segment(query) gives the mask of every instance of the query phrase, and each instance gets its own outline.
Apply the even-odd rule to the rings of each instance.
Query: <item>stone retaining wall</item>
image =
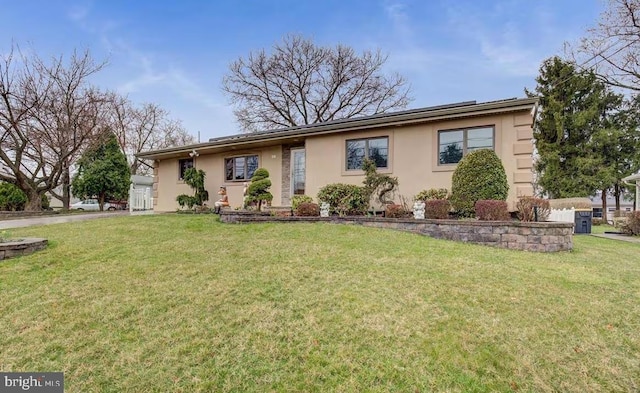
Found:
[[[48,239],[36,238],[24,238],[16,241],[0,242],[0,261],[4,259],[25,255],[27,255],[46,248],[48,243]]]
[[[223,211],[220,217],[222,222],[227,223],[284,222],[327,222],[341,224],[363,225],[369,227],[392,229],[418,233],[435,238],[466,242],[491,246],[502,248],[538,252],[547,252],[568,251],[572,249],[573,223],[549,222],[486,221],[462,220],[434,220],[396,219],[373,217],[275,217],[265,212]]]

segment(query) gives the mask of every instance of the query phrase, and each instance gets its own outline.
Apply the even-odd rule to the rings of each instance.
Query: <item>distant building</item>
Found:
[[[603,218],[604,213],[603,210],[601,192],[599,192],[590,198],[593,204],[593,218]],[[626,193],[620,197],[620,210],[623,212],[630,212],[634,210],[634,203],[630,193]],[[609,222],[613,221],[614,213],[616,209],[615,199],[612,195],[608,195],[606,201],[607,208],[606,217]]]

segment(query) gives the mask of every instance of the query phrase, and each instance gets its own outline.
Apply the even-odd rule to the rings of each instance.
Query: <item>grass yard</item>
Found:
[[[115,218],[10,231],[15,236],[39,236],[51,239],[47,251],[0,263],[0,371],[65,371],[66,392],[223,392],[230,391],[349,392],[427,391],[477,392],[628,392],[640,390],[640,245],[584,235],[574,237],[575,250],[571,253],[537,254],[436,240],[413,234],[354,226],[323,224],[279,224],[223,225],[212,216],[159,215]]]

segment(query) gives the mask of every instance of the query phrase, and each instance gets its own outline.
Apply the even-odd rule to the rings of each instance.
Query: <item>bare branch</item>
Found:
[[[236,107],[234,114],[245,131],[256,131],[382,113],[405,108],[410,101],[408,83],[398,74],[385,75],[382,70],[387,58],[379,52],[366,51],[359,55],[351,48],[339,45],[333,48],[316,46],[312,41],[299,36],[286,36],[282,43],[275,45],[271,54],[267,55],[264,51],[249,54],[246,60],[241,58],[231,64],[229,72],[223,79],[223,89]]]
[[[103,109],[106,97],[88,84],[88,78],[103,68],[105,63],[95,64],[87,51],[80,54],[76,52],[66,61],[62,56],[46,61],[35,55],[24,55],[14,47],[0,62],[0,164],[4,170],[1,179],[11,181],[24,191],[28,198],[27,210],[39,210],[42,193],[51,190],[68,179],[70,167],[81,151],[93,137],[104,130]]]
[[[568,48],[572,58],[584,68],[594,69],[599,78],[607,84],[635,91],[640,91],[640,0],[609,0],[609,8],[603,12],[597,25],[589,30],[587,36],[583,38],[576,49]]]
[[[136,154],[148,150],[152,150],[195,143],[195,138],[189,134],[179,121],[171,120],[168,112],[155,104],[147,103],[137,107],[127,99],[113,94],[109,111],[109,118],[108,123],[110,128],[115,134],[121,147],[126,155],[132,174],[149,174],[152,167],[141,159],[137,158]]]

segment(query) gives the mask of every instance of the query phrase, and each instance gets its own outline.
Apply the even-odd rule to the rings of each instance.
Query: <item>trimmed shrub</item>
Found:
[[[615,210],[613,213],[613,217],[616,218],[623,217],[627,217],[629,214],[630,213],[622,210]]]
[[[516,205],[518,218],[520,221],[529,222],[535,220],[535,207],[537,207],[537,215],[538,221],[545,221],[548,219],[550,212],[550,205],[549,200],[530,196],[526,196],[524,197],[520,197]]]
[[[257,168],[251,179],[251,182],[248,187],[245,202],[249,204],[256,204],[259,211],[263,203],[269,202],[273,199],[273,195],[268,191],[272,184],[269,178],[269,172],[263,168]]]
[[[620,228],[621,231],[627,234],[636,236],[640,236],[640,211],[636,211],[630,212],[626,216],[621,223]]]
[[[626,225],[627,219],[626,217],[613,217],[613,224],[614,228],[618,229],[622,232],[625,232],[625,229],[624,231]]]
[[[508,211],[508,206],[506,202],[502,200],[478,200],[475,205],[475,212],[479,220],[488,221],[507,221],[510,219],[510,215]]]
[[[598,226],[603,224],[603,219],[601,218],[592,218],[592,225],[594,226]]]
[[[13,184],[5,182],[0,182],[0,211],[16,211],[23,210],[27,202],[27,198],[24,192],[17,187]]]
[[[433,199],[425,201],[425,218],[430,219],[445,219],[449,218],[449,214],[451,207],[451,205],[449,201],[445,199]]]
[[[315,203],[305,202],[301,202],[303,203],[299,203],[295,211],[295,215],[298,216],[319,216],[320,212],[319,205]]]
[[[43,210],[51,210],[50,203],[50,196],[49,198],[46,194],[42,194],[41,199],[41,205]]]
[[[185,194],[181,194],[176,197],[176,200],[181,208],[182,208],[186,207],[191,210],[196,204],[197,206],[197,198],[193,196],[190,196]]]
[[[362,168],[365,173],[365,178],[363,182],[363,189],[369,203],[375,194],[374,202],[378,203],[383,206],[392,203],[393,196],[399,184],[397,177],[392,177],[388,175],[377,173],[377,169],[375,161],[369,158],[368,158],[363,161]]]
[[[366,193],[362,187],[355,185],[339,183],[327,185],[321,188],[317,196],[318,201],[329,203],[331,213],[337,213],[342,216],[345,215],[361,215],[365,213],[369,203]]]
[[[480,200],[506,200],[508,192],[508,183],[505,171],[501,161],[493,150],[485,149],[481,149],[470,153],[460,161],[452,176],[452,193],[450,199],[453,207],[461,217],[473,217],[475,203]]]
[[[390,218],[404,218],[409,217],[411,213],[405,209],[403,205],[397,204],[389,204],[387,205],[386,206],[385,213],[385,217]]]
[[[309,196],[305,195],[295,195],[291,198],[291,202],[292,210],[296,211],[298,207],[301,203],[311,203],[313,202],[313,198]]]
[[[193,207],[202,208],[209,197],[208,191],[205,188],[205,181],[206,173],[202,170],[198,170],[195,168],[188,168],[184,174],[184,182],[191,187],[194,192],[193,196],[182,194],[177,196],[176,200],[181,208],[187,207],[188,209],[192,209]]]
[[[592,208],[593,203],[589,198],[579,197],[574,198],[567,198],[551,199],[549,200],[550,208],[559,210],[575,208],[576,209],[588,209]]]
[[[448,199],[449,195],[448,189],[444,188],[437,189],[432,187],[431,189],[425,190],[420,191],[417,195],[414,196],[414,201],[440,200]]]

